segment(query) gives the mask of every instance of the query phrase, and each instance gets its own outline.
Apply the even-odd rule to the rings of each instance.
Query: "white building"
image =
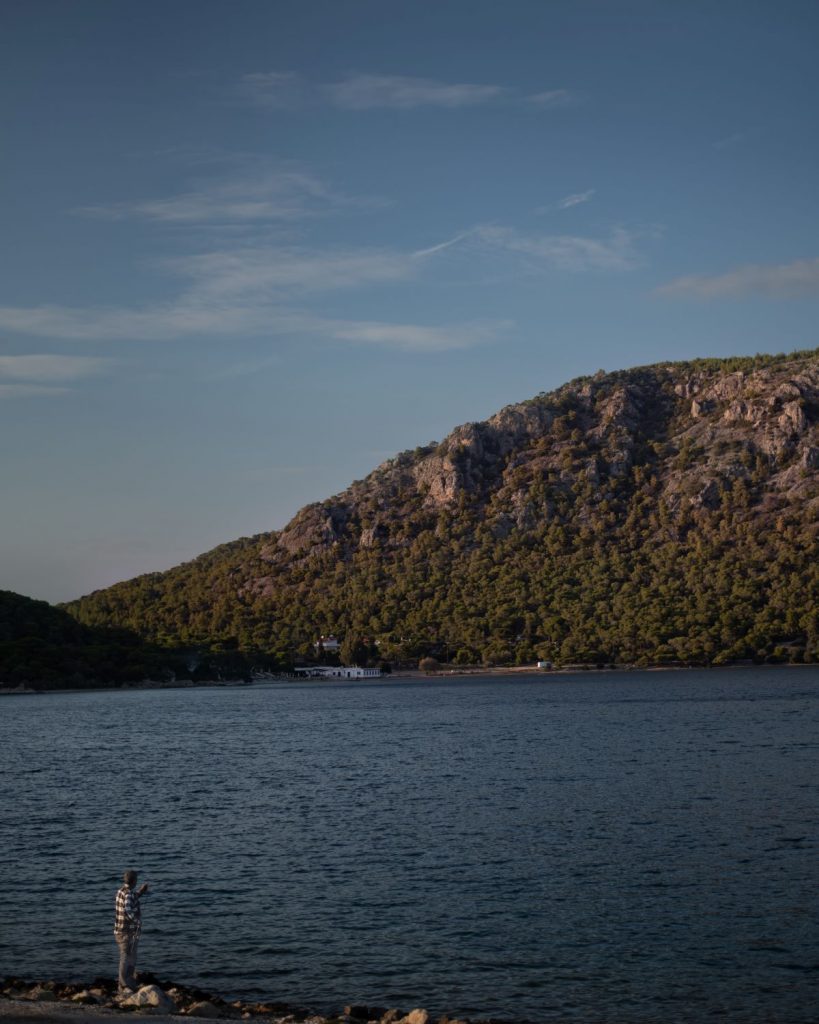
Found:
[[[306,678],[345,679],[378,678],[382,674],[380,669],[354,666],[350,667],[342,666],[311,666],[307,667],[295,668],[296,673]]]

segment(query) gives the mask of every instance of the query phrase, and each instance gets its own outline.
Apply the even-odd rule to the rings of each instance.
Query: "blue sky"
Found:
[[[305,503],[332,495],[388,457],[582,374],[666,360],[815,347],[818,286],[816,97],[819,93],[819,8],[816,3],[418,0],[117,0],[12,0],[4,6],[0,51],[4,148],[0,293],[0,450],[2,461],[0,587],[51,600],[67,599],[142,572],[168,568],[225,540],[280,527]]]

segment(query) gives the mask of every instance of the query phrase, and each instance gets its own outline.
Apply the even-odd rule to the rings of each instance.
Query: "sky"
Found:
[[[141,573],[169,568],[225,541],[282,527],[306,503],[330,497],[390,457],[581,375],[664,361],[817,347],[819,272],[817,124],[819,7],[815,2],[551,0],[6,0],[0,19],[2,155],[0,293],[0,587],[51,601],[67,600]]]

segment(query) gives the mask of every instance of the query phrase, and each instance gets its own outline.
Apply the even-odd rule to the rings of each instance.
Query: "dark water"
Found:
[[[0,973],[82,978],[113,973],[112,898],[122,869],[133,864],[154,886],[146,905],[140,967],[236,996],[260,995],[329,1009],[353,1002],[548,1021],[815,1021],[819,1015],[819,669],[788,669],[339,684],[309,683],[251,688],[58,694],[0,700]]]

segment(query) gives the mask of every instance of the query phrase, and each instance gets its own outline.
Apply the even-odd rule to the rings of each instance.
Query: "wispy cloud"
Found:
[[[572,106],[579,102],[578,97],[567,89],[557,89],[533,94],[526,97],[526,101],[532,105],[543,109]]]
[[[23,381],[33,383],[59,383],[72,382],[101,372],[110,366],[110,360],[96,357],[47,354],[29,354],[27,355],[0,355],[0,380],[9,381]]]
[[[0,400],[5,399],[37,397],[48,397],[67,393],[69,389],[62,387],[53,387],[37,385],[19,384],[6,384],[0,383]]]
[[[564,210],[590,201],[596,193],[596,189],[592,188],[583,192],[571,194],[558,201],[557,205],[558,209]]]
[[[362,249],[320,251],[294,247],[258,246],[199,254],[168,261],[167,265],[194,281],[195,295],[206,296],[211,300],[222,300],[229,296],[244,297],[255,295],[269,299],[275,293],[328,291],[403,280],[412,275],[414,269],[410,257],[394,250]]]
[[[140,308],[95,306],[77,307],[46,305],[35,307],[0,307],[0,327],[23,334],[67,340],[109,341],[132,340],[160,341],[195,336],[239,336],[280,334],[305,328],[303,314],[291,312],[294,296],[396,282],[414,276],[417,266],[411,255],[391,250],[357,250],[319,251],[296,247],[256,246],[189,255],[164,262],[164,266],[188,283],[173,300]]]
[[[657,229],[635,232],[618,227],[601,237],[529,233],[505,225],[479,225],[440,243],[413,253],[413,259],[420,260],[459,245],[477,254],[518,259],[528,271],[541,273],[552,270],[577,272],[599,270],[623,271],[637,268],[643,262],[636,246],[640,238],[656,233]]]
[[[746,136],[746,132],[734,132],[712,143],[712,148],[719,151],[731,148],[745,140]]]
[[[301,105],[307,98],[308,88],[300,76],[292,72],[261,72],[243,75],[237,89],[238,95],[258,105],[272,109],[291,109]]]
[[[408,253],[390,249],[317,250],[301,247],[257,246],[217,250],[166,260],[164,266],[188,283],[173,300],[141,308],[43,305],[35,307],[0,306],[0,327],[23,334],[67,340],[108,341],[133,340],[160,341],[199,336],[268,336],[315,329],[319,322],[293,306],[295,299],[313,294],[399,283],[415,279],[439,253],[462,246],[472,256],[512,259],[518,269],[539,274],[550,272],[627,271],[641,265],[636,243],[641,235],[618,227],[604,237],[528,234],[508,226],[480,225],[427,248]],[[435,328],[423,327],[413,334],[402,334],[404,326],[357,321],[343,324],[334,335],[337,339],[383,344],[409,348],[464,347],[479,335],[473,326],[459,333],[434,334]],[[64,363],[62,373],[90,372],[95,363]],[[667,288],[680,291],[687,287],[678,283]]]
[[[38,397],[44,398],[67,394],[71,389],[68,385],[101,372],[109,366],[110,360],[93,357],[47,354],[22,354],[18,355],[0,355],[0,400]]]
[[[16,310],[10,319],[8,309],[0,307],[0,325],[12,319],[19,332],[67,339],[156,341],[210,335],[286,337],[300,336],[418,352],[432,352],[467,348],[493,341],[512,326],[512,321],[491,321],[441,326],[378,321],[331,319],[296,310],[283,310],[272,304],[244,304],[240,307],[221,307],[179,303],[162,308],[138,311],[125,309],[71,309],[52,307],[47,318],[39,311]],[[226,372],[232,375],[254,372],[274,362],[263,360],[239,364]]]
[[[270,323],[271,308],[245,305],[241,303],[207,301],[205,297],[184,295],[171,302],[142,308],[116,307],[69,307],[56,305],[33,307],[0,307],[0,327],[26,335],[73,341],[111,342],[124,340],[167,341],[194,336],[235,336],[264,331]]]
[[[450,239],[427,248],[416,251],[412,253],[412,259],[421,259],[445,250],[468,238],[471,232],[462,232]]]
[[[322,87],[322,91],[334,106],[349,110],[364,110],[378,108],[405,110],[426,106],[450,109],[480,105],[504,96],[509,90],[502,86],[461,83],[451,84],[432,79],[403,76],[358,74]]]
[[[349,197],[331,189],[318,176],[297,167],[280,165],[275,167],[257,168],[222,179],[197,182],[195,187],[170,196],[87,206],[73,212],[114,221],[135,218],[180,225],[227,223],[249,224],[267,221],[295,221],[348,208],[362,208],[385,205],[385,201],[377,198]]]
[[[359,111],[379,109],[410,110],[425,107],[453,110],[499,102],[520,102],[543,109],[568,106],[578,101],[567,89],[556,89],[525,96],[515,89],[504,85],[454,82],[415,76],[356,73],[334,82],[312,83],[294,73],[271,71],[243,75],[238,87],[239,95],[259,106],[277,110],[298,108],[305,105],[325,103],[342,110]]]
[[[525,260],[532,270],[553,269],[576,272],[595,270],[621,271],[635,269],[641,262],[635,247],[637,235],[622,228],[614,228],[607,237],[598,238],[567,235],[529,235],[508,227],[487,225],[474,229],[473,235],[487,247],[517,255]]]
[[[680,277],[656,289],[659,294],[673,297],[678,296],[708,299],[758,294],[778,298],[791,298],[819,294],[819,258],[778,265],[745,265],[723,274],[713,275],[695,275]]]
[[[326,332],[331,336],[343,341],[418,352],[430,352],[469,348],[496,340],[498,336],[509,331],[515,324],[511,321],[498,321],[480,322],[450,326],[427,326],[364,321],[357,322],[327,323]]]
[[[309,334],[328,339],[420,351],[467,347],[497,336],[497,325],[469,324],[443,327],[351,319],[342,321],[318,318],[302,306],[311,295],[398,284],[420,278],[444,252],[460,248],[466,258],[512,263],[517,271],[540,273],[552,271],[628,270],[638,265],[637,234],[618,227],[602,237],[526,233],[504,225],[477,225],[432,245],[409,252],[390,247],[319,248],[271,241],[252,229],[253,218],[308,214],[316,203],[331,207],[347,201],[302,168],[282,167],[210,183],[171,198],[92,208],[95,213],[116,218],[135,216],[176,223],[235,219],[241,243],[164,259],[158,265],[180,281],[175,297],[141,306],[0,306],[0,328],[36,337],[95,342],[162,341],[201,337],[278,337]],[[62,380],[88,372],[100,365],[90,362],[61,364]],[[587,200],[594,190],[564,198],[566,206]],[[29,372],[39,368],[35,362],[27,363]]]
[[[237,361],[208,375],[208,379],[216,380],[250,376],[262,373],[270,368],[281,364],[281,357],[277,352],[266,356]]]
[[[557,201],[539,206],[533,209],[533,213],[537,215],[543,215],[566,210],[591,201],[596,194],[596,189],[592,188],[585,191],[567,195]]]

